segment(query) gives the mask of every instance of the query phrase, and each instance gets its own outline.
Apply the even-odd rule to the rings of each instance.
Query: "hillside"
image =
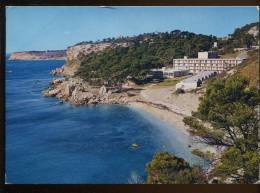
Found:
[[[105,49],[109,48],[113,49],[116,47],[120,46],[124,47],[129,46],[125,43],[121,43],[105,42],[95,42],[97,43],[89,42],[82,42],[67,48],[66,54],[67,56],[67,61],[65,66],[64,64],[64,74],[71,75],[72,75],[76,72],[80,65],[80,62],[79,57],[80,59],[82,55],[87,55],[93,53],[97,53],[102,51]]]
[[[248,24],[240,28],[236,28],[232,34],[228,34],[230,35],[228,37],[220,38],[218,41],[219,48],[225,53],[232,53],[235,47],[236,48],[242,48],[244,47],[249,48],[249,47],[258,45],[259,41],[259,22],[255,22],[255,23]]]
[[[236,29],[229,39],[216,39],[218,37],[192,33],[185,31],[176,30],[169,32],[139,34],[138,36],[114,38],[109,38],[96,42],[81,42],[69,48],[68,50],[77,50],[76,53],[67,55],[73,55],[72,60],[70,58],[64,68],[69,67],[73,69],[71,74],[77,75],[91,83],[98,85],[108,81],[115,84],[124,82],[128,76],[139,80],[144,78],[150,70],[150,69],[170,65],[173,58],[181,58],[184,56],[193,57],[197,57],[197,52],[204,51],[214,50],[213,43],[217,41],[218,43],[218,48],[223,54],[232,53],[235,48],[246,46],[248,47],[258,45],[257,39],[259,36],[258,31],[259,27],[259,23],[257,22]],[[75,49],[80,46],[88,49]],[[96,47],[100,47],[103,49],[96,49]]]
[[[66,58],[66,51],[64,50],[53,50],[49,51],[50,50],[46,51],[31,51],[19,52],[15,52],[10,55],[9,60],[65,60]]]
[[[253,22],[255,23],[248,24],[240,28],[238,28],[235,30],[233,34],[234,38],[237,38],[237,40],[239,36],[240,38],[242,34],[246,35],[247,34],[251,35],[257,39],[257,35],[259,38],[259,22]]]
[[[240,65],[242,66],[239,66],[238,70],[237,74],[238,73],[246,77],[250,80],[250,85],[254,87],[258,88],[260,83],[259,78],[259,50],[256,50],[248,52],[249,58],[248,56],[248,60],[247,60]]]
[[[114,48],[109,48],[105,49],[101,52],[96,53],[92,52],[88,54],[79,54],[77,58],[80,66],[76,74],[82,78],[94,84],[101,84],[105,81],[110,81],[114,84],[124,82],[129,75],[134,79],[143,79],[152,67],[153,68],[170,65],[173,58],[181,58],[186,55],[190,57],[197,57],[197,51],[203,51],[210,50],[213,44],[217,39],[216,37],[175,30],[171,32],[143,34],[139,36],[108,40],[112,43],[125,43],[124,46],[118,46]]]

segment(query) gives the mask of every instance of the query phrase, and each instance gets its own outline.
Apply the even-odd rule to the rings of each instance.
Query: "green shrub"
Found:
[[[148,174],[147,181],[147,183],[152,184],[183,184],[206,183],[206,179],[205,175],[203,171],[200,167],[196,166],[190,166],[188,162],[181,158],[179,158],[167,152],[163,152],[155,154],[153,160],[147,165],[146,170]]]

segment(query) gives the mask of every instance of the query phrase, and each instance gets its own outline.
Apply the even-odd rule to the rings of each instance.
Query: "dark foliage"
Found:
[[[190,166],[184,159],[176,157],[176,156],[171,154],[167,152],[163,152],[155,154],[153,160],[148,164],[146,168],[148,175],[147,179],[147,183],[152,184],[188,184],[195,183],[197,184],[206,183],[206,179],[205,175],[203,171],[200,167],[196,166]]]
[[[181,32],[177,30],[169,33],[159,33],[145,34],[134,37],[128,37],[116,39],[110,39],[104,41],[111,41],[116,43],[121,42],[127,42],[130,47],[119,47],[112,49],[107,49],[100,53],[93,53],[86,56],[82,55],[79,57],[80,65],[77,75],[92,83],[98,84],[110,80],[115,83],[120,83],[125,81],[126,77],[130,76],[135,79],[140,80],[145,79],[151,68],[156,68],[169,65],[172,61],[173,58],[180,58],[186,55],[190,57],[197,57],[197,52],[210,50],[215,40],[216,42],[216,37],[186,32]]]
[[[190,132],[195,136],[199,137],[200,140],[210,145],[224,146],[228,147],[225,154],[223,155],[221,167],[217,170],[223,172],[223,176],[236,171],[232,168],[240,169],[242,168],[245,172],[245,183],[253,183],[252,179],[256,179],[257,171],[256,173],[257,167],[253,168],[252,165],[257,166],[257,160],[254,158],[258,156],[252,153],[257,151],[258,133],[258,118],[256,109],[260,101],[259,93],[256,88],[249,86],[249,82],[247,78],[237,75],[226,78],[217,78],[208,85],[206,93],[203,98],[202,98],[197,112],[193,112],[192,116],[183,118],[186,125],[190,126]],[[231,164],[233,157],[236,157],[240,159],[239,164],[232,167],[228,165]],[[230,167],[230,170],[222,169],[228,167]],[[253,163],[249,161],[252,157]]]

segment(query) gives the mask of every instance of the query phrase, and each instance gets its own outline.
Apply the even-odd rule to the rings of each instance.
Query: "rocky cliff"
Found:
[[[128,43],[118,43],[105,42],[101,43],[86,43],[69,47],[68,48],[66,52],[67,54],[67,61],[65,65],[62,67],[64,68],[63,73],[66,75],[72,75],[76,72],[80,65],[78,58],[79,54],[87,55],[91,53],[95,53],[100,52],[108,48],[114,48],[119,46],[126,47],[128,46]]]
[[[258,26],[254,26],[250,28],[247,33],[254,36],[255,37],[257,37],[258,33],[259,35],[259,30]]]
[[[69,77],[71,78],[58,78],[51,81],[50,86],[47,90],[43,91],[43,95],[47,97],[55,97],[63,101],[67,101],[75,105],[99,104],[126,104],[128,101],[127,92],[119,92],[119,90],[115,88],[113,89],[108,89],[108,88],[104,86],[100,87],[93,87],[83,80],[79,78],[75,78]]]
[[[65,60],[66,58],[66,50],[53,50],[51,51],[31,51],[19,52],[15,52],[10,55],[9,60]]]

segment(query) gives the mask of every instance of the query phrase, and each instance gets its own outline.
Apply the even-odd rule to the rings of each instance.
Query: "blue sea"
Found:
[[[146,178],[145,166],[152,158],[155,153],[161,151],[169,151],[193,164],[206,165],[203,160],[191,154],[191,149],[187,146],[192,143],[189,137],[183,134],[180,130],[173,128],[147,113],[122,105],[104,105],[76,107],[67,103],[60,103],[57,99],[43,97],[41,93],[48,85],[51,79],[50,70],[62,66],[65,61],[7,61],[6,68],[6,183],[25,184],[59,184],[68,183],[72,184],[93,183],[99,184],[116,183],[129,183],[138,178],[138,183],[144,182]],[[141,146],[135,149],[131,148],[133,142]]]

